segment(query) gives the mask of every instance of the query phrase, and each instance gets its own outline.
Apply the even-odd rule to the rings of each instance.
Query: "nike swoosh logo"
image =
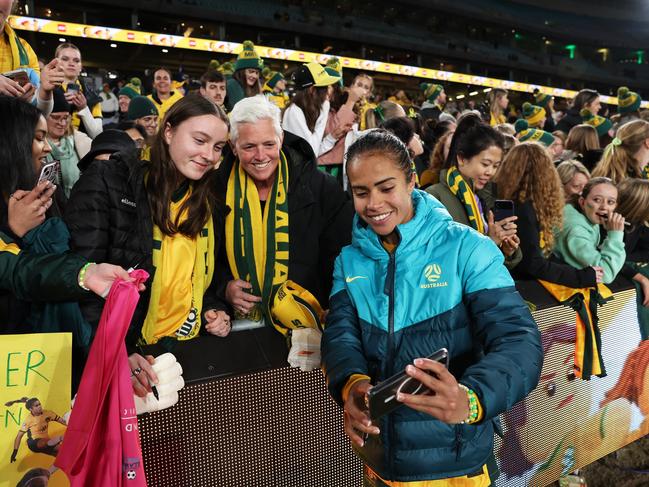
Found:
[[[356,276],[352,277],[346,277],[346,283],[350,283],[358,279],[367,279],[367,277],[365,276]]]

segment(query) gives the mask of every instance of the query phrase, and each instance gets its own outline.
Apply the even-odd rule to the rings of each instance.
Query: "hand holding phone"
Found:
[[[26,70],[22,69],[15,70],[3,73],[3,77],[4,76],[18,83],[21,87],[24,86],[30,82],[28,74]]]
[[[385,415],[390,413],[401,406],[403,403],[397,400],[398,394],[405,394],[413,396],[424,395],[434,395],[435,391],[428,387],[421,378],[414,377],[405,370],[385,380],[373,387],[367,395],[367,402],[372,420],[375,420]],[[433,361],[443,368],[447,367],[448,361],[448,350],[442,347],[427,358],[428,362]],[[427,370],[422,374],[437,375],[433,370]]]
[[[494,207],[494,221],[498,222],[507,218],[514,216],[514,202],[511,200],[496,200]]]
[[[60,162],[56,160],[52,161],[52,162],[45,164],[42,168],[38,181],[39,183],[43,181],[49,181],[52,185],[56,185],[58,181],[59,177],[60,167]]]

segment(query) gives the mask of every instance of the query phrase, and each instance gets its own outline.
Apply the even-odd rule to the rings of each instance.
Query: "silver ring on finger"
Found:
[[[133,376],[137,376],[138,375],[142,372],[142,369],[140,367],[136,367],[138,368],[133,369],[132,374]]]

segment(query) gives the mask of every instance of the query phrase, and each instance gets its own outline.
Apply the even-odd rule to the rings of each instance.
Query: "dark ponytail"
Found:
[[[483,122],[479,116],[473,113],[469,113],[460,117],[454,134],[451,143],[448,156],[443,167],[447,169],[458,164],[457,157],[460,155],[465,158],[469,159],[477,155],[492,146],[496,146],[503,150],[505,144],[503,135],[492,127]]]

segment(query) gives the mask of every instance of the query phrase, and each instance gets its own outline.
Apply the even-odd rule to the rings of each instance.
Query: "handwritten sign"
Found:
[[[45,334],[5,335],[0,339],[0,435],[0,487],[15,487],[25,476],[45,479],[49,477],[49,487],[70,486],[66,476],[62,471],[53,471],[52,464],[65,435],[66,423],[70,408],[71,370],[71,350],[72,338],[70,333],[51,333]],[[33,485],[42,485],[35,480]]]

